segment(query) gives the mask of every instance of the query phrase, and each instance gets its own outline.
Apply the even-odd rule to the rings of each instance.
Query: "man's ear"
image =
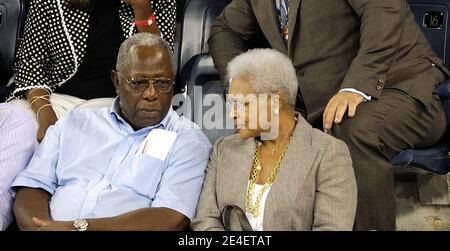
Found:
[[[115,70],[112,70],[111,73],[111,78],[114,85],[115,86],[116,94],[119,95],[119,87],[120,87],[118,74],[117,73]]]

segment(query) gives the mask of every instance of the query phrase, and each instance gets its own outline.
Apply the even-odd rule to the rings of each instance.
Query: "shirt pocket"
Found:
[[[153,201],[159,184],[160,183],[165,166],[165,162],[156,158],[146,155],[141,156],[135,156],[125,163],[118,169],[117,173],[112,182],[115,185],[123,189],[130,190],[136,193],[141,196],[145,197]]]

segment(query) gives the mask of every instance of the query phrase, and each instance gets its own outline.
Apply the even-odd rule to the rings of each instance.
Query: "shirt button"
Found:
[[[432,65],[431,63],[432,67],[436,67],[436,64],[432,63]]]
[[[382,88],[382,86],[381,85],[377,85],[376,88],[377,90],[381,90]]]
[[[383,79],[380,79],[379,78],[378,83],[383,84],[384,84],[385,81]]]

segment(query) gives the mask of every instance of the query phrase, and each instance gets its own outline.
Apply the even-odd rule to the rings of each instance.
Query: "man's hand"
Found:
[[[72,221],[56,221],[40,219],[36,217],[33,217],[32,220],[33,222],[36,226],[36,231],[74,231],[75,229]]]
[[[354,117],[356,113],[357,106],[364,101],[364,97],[362,95],[355,93],[343,91],[339,93],[332,97],[332,98],[327,105],[323,114],[323,128],[325,133],[331,133],[331,129],[334,123],[336,124],[340,124],[345,113],[348,109],[348,117]]]

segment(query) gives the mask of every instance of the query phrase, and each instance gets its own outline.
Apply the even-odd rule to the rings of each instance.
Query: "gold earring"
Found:
[[[275,115],[278,115],[279,113],[279,108],[278,107],[273,109],[275,110],[274,111]]]

